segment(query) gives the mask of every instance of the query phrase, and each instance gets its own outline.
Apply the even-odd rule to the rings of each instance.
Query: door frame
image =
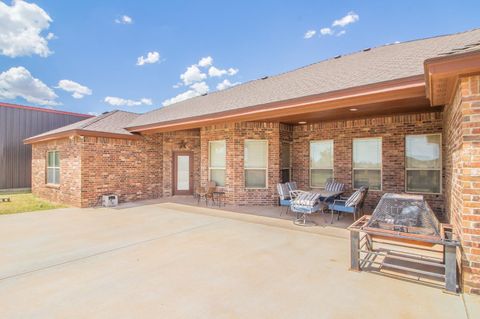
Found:
[[[173,188],[172,191],[172,195],[193,195],[193,167],[194,155],[193,151],[174,151],[172,159],[172,184]],[[189,190],[182,190],[178,191],[177,188],[178,177],[177,170],[178,161],[177,160],[178,156],[189,156],[190,160],[189,161]]]

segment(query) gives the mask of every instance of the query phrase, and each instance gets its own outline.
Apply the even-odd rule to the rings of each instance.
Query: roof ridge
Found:
[[[84,129],[93,124],[106,118],[115,113],[119,111],[120,110],[114,110],[100,115],[92,119],[94,119],[94,120],[90,122],[80,125],[78,129]]]
[[[115,110],[113,111],[119,112],[132,114],[141,115],[145,113],[140,113],[128,111],[122,110]],[[113,112],[112,110],[111,112]]]
[[[411,40],[401,41],[397,43],[391,43],[379,45],[378,46],[368,47],[371,50],[377,49],[389,46],[403,45],[403,44],[432,39],[444,37],[453,36],[470,32],[480,30],[480,26],[479,28],[474,28],[469,30],[452,33],[448,34],[436,35],[428,37],[413,39]],[[269,76],[269,77],[276,77],[285,74],[289,73],[309,67],[327,61],[335,59],[338,57],[344,57],[353,55],[361,53],[365,51],[365,48],[360,50],[356,51],[338,55],[308,64],[294,69]],[[247,83],[249,82],[244,82]]]

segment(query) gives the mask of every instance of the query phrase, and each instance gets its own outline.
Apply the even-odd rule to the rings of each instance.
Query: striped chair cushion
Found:
[[[297,183],[295,182],[287,182],[286,184],[288,188],[289,191],[293,191],[298,189],[297,187]]]
[[[336,192],[339,191],[343,191],[345,187],[345,184],[338,182],[332,181],[330,181],[326,183],[325,188],[326,191],[332,191]]]
[[[357,205],[361,200],[363,196],[365,191],[364,187],[362,187],[356,191],[346,200],[345,205],[347,207],[352,207]]]
[[[281,200],[286,200],[290,199],[290,197],[289,190],[287,185],[282,183],[278,183],[280,184],[277,184],[277,189],[279,196]]]
[[[320,195],[321,194],[315,193],[306,192],[301,194],[293,201],[293,205],[300,206],[314,206],[319,201]]]

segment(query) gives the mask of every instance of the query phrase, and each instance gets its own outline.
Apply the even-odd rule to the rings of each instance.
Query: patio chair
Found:
[[[286,213],[287,215],[291,205],[292,200],[289,191],[287,184],[279,183],[277,185],[277,190],[279,197],[279,205],[282,206],[286,206],[285,214]],[[283,211],[283,209],[280,214],[280,216],[282,215]]]
[[[297,184],[296,182],[289,182],[285,183],[288,189],[291,199],[294,199],[300,195],[300,194],[305,193],[306,193],[306,191],[300,190],[298,189]]]
[[[309,220],[308,216],[321,210],[323,204],[320,200],[320,194],[316,193],[307,192],[303,192],[296,198],[292,200],[291,210],[296,213],[296,218],[294,221],[294,225],[305,226],[315,225],[315,223]]]
[[[213,200],[213,193],[215,192],[216,188],[216,183],[213,181],[209,181],[206,188],[202,187],[201,187],[196,190],[195,195],[196,196],[198,201],[197,204],[199,204],[202,199],[205,199],[206,205],[207,207],[208,205],[208,200],[211,199]]]
[[[335,180],[331,179],[329,179],[325,185],[325,190],[328,191],[341,192],[345,191],[345,184],[340,182],[336,182]],[[330,197],[332,198],[327,198],[325,201],[329,203],[332,203],[336,198]]]
[[[329,204],[329,208],[331,211],[331,223],[333,223],[334,216],[334,212],[338,212],[337,220],[340,220],[340,213],[348,213],[353,214],[354,221],[357,220],[358,215],[363,209],[363,204],[367,195],[368,191],[368,187],[363,186],[356,191],[347,199],[334,199],[333,203]]]

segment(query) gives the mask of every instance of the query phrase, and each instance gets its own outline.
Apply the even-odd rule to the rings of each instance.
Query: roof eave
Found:
[[[130,135],[125,134],[104,132],[86,130],[76,129],[71,130],[40,136],[28,138],[24,140],[24,144],[32,144],[54,140],[63,138],[67,138],[75,136],[85,136],[96,137],[113,138],[122,139],[137,140],[142,138],[138,135],[134,134]]]
[[[425,60],[424,64],[426,87],[427,96],[429,99],[432,106],[443,105],[450,104],[454,96],[455,89],[459,78],[463,76],[480,73],[480,50],[446,56],[437,57]]]
[[[299,114],[311,112],[313,107],[322,110],[329,110],[342,107],[358,105],[367,101],[385,101],[392,99],[418,97],[425,97],[425,81],[423,73],[419,75],[361,86],[304,97],[289,100],[285,100],[228,111],[193,117],[175,120],[144,125],[127,127],[126,129],[132,132],[142,132],[146,133],[196,128],[203,126],[226,121],[244,121],[266,119],[272,119],[291,114]]]
[[[0,102],[0,106],[3,107],[18,109],[28,110],[41,112],[58,114],[61,115],[66,115],[85,118],[89,118],[94,117],[94,115],[72,112],[58,110],[50,109],[24,105],[8,103],[4,102]]]

